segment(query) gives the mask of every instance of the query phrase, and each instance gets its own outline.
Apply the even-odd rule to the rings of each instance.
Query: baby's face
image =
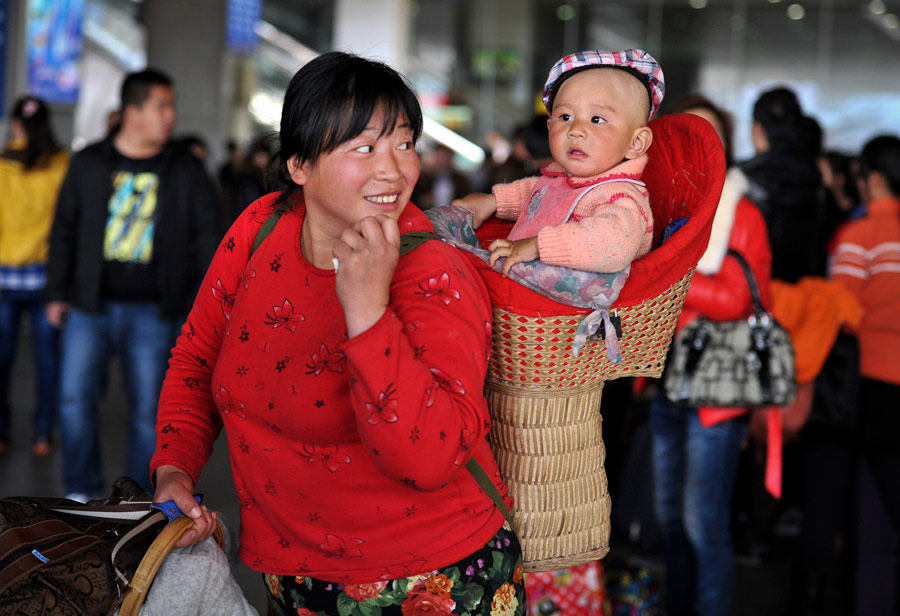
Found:
[[[552,113],[548,120],[550,147],[554,160],[562,166],[569,176],[590,177],[604,172],[626,159],[635,158],[641,153],[634,150],[634,138],[637,131],[646,124],[649,105],[646,90],[637,78],[621,70],[612,68],[601,68],[582,71],[567,79],[560,87],[553,101]]]

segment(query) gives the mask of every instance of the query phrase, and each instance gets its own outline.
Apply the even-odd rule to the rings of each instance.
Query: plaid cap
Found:
[[[598,51],[584,51],[568,55],[557,61],[551,69],[543,91],[543,101],[549,112],[552,99],[563,79],[568,73],[592,67],[608,66],[623,69],[633,74],[642,81],[647,89],[650,100],[650,108],[648,120],[654,116],[663,99],[665,88],[662,69],[653,57],[645,51],[637,49],[628,49],[621,51],[612,52]]]

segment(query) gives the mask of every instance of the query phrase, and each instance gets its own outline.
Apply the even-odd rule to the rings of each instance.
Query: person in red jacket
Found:
[[[483,389],[492,330],[489,294],[477,272],[463,255],[441,241],[428,241],[400,257],[401,233],[433,231],[429,220],[409,200],[420,171],[415,145],[424,121],[417,99],[403,78],[387,65],[346,53],[330,52],[313,59],[295,74],[285,94],[277,160],[284,189],[251,203],[227,232],[211,264],[176,346],[160,397],[156,449],[152,462],[157,502],[173,499],[195,522],[180,543],[185,546],[209,537],[216,515],[192,500],[193,489],[223,425],[227,431],[231,463],[241,511],[239,556],[246,565],[265,574],[271,614],[416,613],[525,614],[521,547],[498,508],[465,467],[474,456],[503,495],[507,492],[486,439],[490,421]],[[258,247],[253,246],[260,228],[277,206],[288,208]]]
[[[654,504],[663,537],[666,572],[667,606],[669,615],[725,616],[731,612],[734,577],[734,558],[730,527],[730,506],[742,444],[749,425],[742,411],[694,408],[675,405],[660,390],[650,407],[649,418],[652,437],[654,480]],[[731,166],[731,125],[729,115],[702,97],[691,97],[675,107],[679,111],[693,113],[709,120],[722,138],[729,170],[714,220],[709,245],[697,266],[679,320],[679,328],[702,314],[715,321],[734,320],[752,315],[750,288],[739,262],[726,252],[730,249],[742,254],[757,278],[764,306],[770,304],[770,277],[771,255],[764,219],[756,207],[744,196],[748,183],[739,168]]]

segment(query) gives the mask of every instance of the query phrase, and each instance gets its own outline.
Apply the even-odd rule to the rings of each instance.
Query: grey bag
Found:
[[[756,279],[743,257],[735,251],[729,249],[728,254],[736,258],[741,265],[749,284],[754,307],[754,314],[743,320],[717,322],[701,317],[684,327],[679,333],[670,351],[670,359],[663,378],[666,395],[673,403],[695,406],[750,408],[765,406],[785,406],[796,398],[796,376],[794,351],[789,333],[763,308]]]

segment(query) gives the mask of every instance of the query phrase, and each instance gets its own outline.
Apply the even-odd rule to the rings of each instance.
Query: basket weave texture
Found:
[[[692,274],[692,270],[661,294],[636,305],[619,307],[613,310],[621,319],[622,334],[619,339],[623,360],[617,365],[607,360],[605,343],[602,339],[588,340],[576,359],[570,352],[578,326],[586,318],[584,314],[543,317],[524,316],[494,306],[492,349],[488,370],[488,382],[531,390],[590,387],[599,382],[627,376],[660,376]]]
[[[537,317],[519,315],[494,307],[492,350],[485,390],[493,424],[488,438],[513,501],[512,520],[523,547],[525,572],[551,571],[583,564],[603,557],[609,548],[611,506],[604,465],[605,453],[599,409],[604,381],[625,376],[660,376],[693,270],[664,292],[639,304],[618,308],[623,330],[619,339],[623,360],[619,365],[608,362],[604,340],[588,341],[577,358],[571,356],[571,345],[578,326],[585,315]]]

